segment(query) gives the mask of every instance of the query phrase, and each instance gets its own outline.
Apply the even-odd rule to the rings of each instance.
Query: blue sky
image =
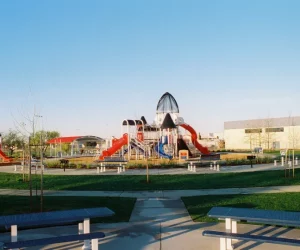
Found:
[[[62,135],[83,135],[90,134],[105,137],[121,135],[121,120],[126,119],[139,119],[143,114],[150,123],[154,120],[157,102],[167,90],[177,99],[181,115],[185,121],[201,133],[222,131],[224,121],[298,115],[300,82],[300,48],[299,15],[300,1],[253,0],[249,1],[220,1],[132,0],[87,1],[67,0],[36,1],[2,0],[0,4],[0,83],[1,90],[0,107],[1,120],[0,131],[6,131],[10,128],[14,129],[16,122],[26,122],[26,116],[32,116],[34,105],[37,113],[43,116],[42,121],[45,130],[59,130]]]

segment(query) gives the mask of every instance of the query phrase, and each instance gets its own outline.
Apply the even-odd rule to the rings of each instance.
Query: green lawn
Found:
[[[134,198],[108,197],[59,197],[45,196],[43,200],[44,204],[44,208],[43,211],[53,211],[75,209],[85,208],[100,207],[107,207],[114,211],[115,215],[111,217],[103,218],[98,218],[90,220],[94,223],[105,222],[125,222],[129,221],[136,199]],[[32,196],[32,209],[30,209],[30,197],[20,196],[0,196],[0,215],[20,214],[24,213],[35,212],[40,212],[40,200],[39,196]]]
[[[147,185],[145,176],[125,175],[113,175],[107,176],[103,175],[95,176],[74,176],[44,175],[44,188],[50,190],[85,190],[124,191],[147,190],[169,190],[192,189],[232,188],[239,187],[248,187],[286,185],[300,185],[300,170],[296,169],[294,179],[284,177],[284,170],[280,171],[262,171],[243,173],[224,173],[191,175],[160,175],[150,176],[150,183]],[[21,174],[14,174],[0,173],[0,189],[8,188],[15,189],[28,189],[28,182],[23,182]],[[40,183],[39,176],[33,175],[33,189],[40,189]]]
[[[273,150],[267,151],[269,150],[264,150],[264,154],[269,154],[278,156],[282,155],[279,153],[282,151],[278,150]],[[300,155],[300,151],[299,149],[295,149],[294,154],[296,155],[294,156],[298,156]],[[288,155],[292,156],[292,150],[289,150],[289,151]]]
[[[300,200],[300,193],[278,193],[274,194],[264,194],[230,195],[202,196],[192,197],[181,197],[189,213],[194,221],[201,222],[217,222],[217,219],[210,218],[206,216],[208,212],[212,207],[217,206],[240,207],[245,208],[268,209],[273,210],[296,211],[300,211],[300,202],[296,202]]]

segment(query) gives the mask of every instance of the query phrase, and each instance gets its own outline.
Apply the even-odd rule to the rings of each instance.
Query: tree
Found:
[[[255,146],[255,142],[257,141],[256,136],[256,134],[254,133],[252,133],[252,131],[246,129],[245,142],[245,143],[249,143],[249,148],[251,152]]]
[[[61,147],[63,152],[67,154],[69,152],[70,152],[71,147],[70,144],[66,143],[62,143]]]
[[[263,135],[263,143],[265,144],[265,148],[269,150],[273,147],[273,145],[275,134],[274,129],[272,129],[273,125],[272,119],[268,118],[264,120],[264,125],[265,133]]]
[[[35,150],[34,149],[34,154],[37,155],[38,148],[43,147],[42,151],[45,152],[47,145],[45,145],[45,142],[52,139],[60,136],[60,133],[57,131],[48,131],[41,130],[37,131],[33,134],[31,134],[31,145],[33,145]]]
[[[40,143],[41,137],[43,141],[44,142],[60,136],[60,133],[57,131],[50,131],[41,130],[37,131],[33,134],[32,132],[31,137],[32,144],[34,144],[39,145]]]
[[[291,117],[289,117],[289,130],[288,137],[289,135],[288,142],[289,146],[287,146],[291,149],[295,149],[299,147],[300,134],[299,133],[296,129],[294,119]]]
[[[248,127],[249,128],[245,129],[245,142],[248,143],[251,151],[256,147],[262,147],[264,140],[264,136],[263,129],[264,125],[263,124],[263,120],[259,119],[258,120],[254,120],[250,122],[249,121]]]
[[[4,134],[2,142],[4,148],[8,149],[10,153],[10,155],[12,155],[16,149],[20,149],[24,147],[25,141],[25,140],[24,136],[19,133],[20,132],[16,131],[13,130],[11,128],[7,134]]]

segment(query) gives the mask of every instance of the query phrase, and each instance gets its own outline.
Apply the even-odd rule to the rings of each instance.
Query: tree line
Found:
[[[2,137],[2,150],[8,152],[9,156],[13,156],[14,152],[19,150],[23,150],[29,146],[29,137],[24,135],[19,132],[15,130],[10,129],[8,132],[3,134]],[[47,147],[46,143],[47,141],[60,136],[60,133],[57,131],[49,131],[41,130],[30,134],[30,146],[32,146],[33,152],[33,154],[37,155],[38,149],[39,148],[43,147],[43,151],[45,151]]]

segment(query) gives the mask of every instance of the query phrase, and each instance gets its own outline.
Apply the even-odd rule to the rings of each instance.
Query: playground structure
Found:
[[[157,105],[155,118],[152,124],[149,124],[143,115],[139,120],[126,119],[122,121],[121,128],[121,137],[106,140],[95,136],[82,136],[62,137],[54,138],[46,142],[48,149],[50,158],[82,158],[91,157],[93,161],[97,159],[102,160],[106,157],[115,156],[127,158],[127,160],[137,160],[149,158],[156,158],[175,159],[179,157],[183,151],[185,151],[186,159],[196,157],[204,158],[211,155],[207,147],[202,146],[198,141],[198,136],[193,127],[186,123],[180,115],[178,105],[175,99],[170,93],[166,92],[160,99]],[[0,160],[7,162],[13,161],[1,149],[1,136],[0,138]],[[184,136],[184,130],[190,132]]]
[[[2,136],[0,133],[0,160],[1,158],[3,162],[12,162],[12,159],[5,154],[2,150]]]
[[[210,154],[209,150],[198,142],[198,137],[196,131],[180,117],[179,108],[175,98],[170,93],[166,92],[160,99],[157,105],[155,118],[153,124],[148,124],[144,116],[142,116],[140,120],[135,120],[127,119],[122,121],[122,136],[118,139],[114,138],[107,143],[107,149],[102,151],[99,160],[102,160],[106,157],[118,154],[118,156],[126,156],[128,160],[135,159],[142,159],[151,157],[172,159],[173,158],[178,158],[180,150],[187,150],[190,157],[204,156]],[[186,142],[183,138],[181,130],[184,129],[190,133],[191,143]]]
[[[5,162],[10,162],[13,160],[9,157],[0,149],[0,159],[1,159]]]

